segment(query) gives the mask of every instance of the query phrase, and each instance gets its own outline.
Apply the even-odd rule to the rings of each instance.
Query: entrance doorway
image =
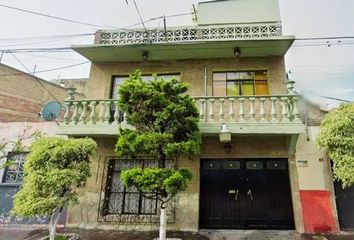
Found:
[[[353,206],[354,200],[354,186],[353,186],[343,189],[342,186],[341,182],[334,182],[336,201],[338,216],[339,223],[341,231],[342,230],[354,230],[354,210]]]
[[[200,228],[221,229],[294,229],[293,212],[289,179],[287,159],[201,159],[200,214]]]

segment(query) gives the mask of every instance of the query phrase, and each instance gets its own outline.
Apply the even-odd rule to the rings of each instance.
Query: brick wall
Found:
[[[18,70],[2,64],[0,64],[0,122],[38,122],[43,121],[39,114],[43,106],[48,102],[56,99],[62,102],[66,97],[66,89],[54,84],[25,73]],[[46,89],[47,89],[51,92],[49,93]],[[51,96],[52,93],[55,97]]]

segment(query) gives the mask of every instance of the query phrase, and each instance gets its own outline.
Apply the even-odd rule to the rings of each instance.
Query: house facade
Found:
[[[200,128],[202,135],[201,155],[169,160],[168,167],[187,167],[193,171],[193,179],[187,190],[176,197],[168,207],[168,227],[175,230],[194,231],[201,229],[294,229],[300,233],[339,232],[339,227],[329,159],[315,146],[321,114],[308,114],[303,110],[301,97],[294,91],[294,81],[286,81],[284,56],[296,37],[282,35],[278,0],[229,0],[198,3],[194,26],[150,29],[118,30],[97,30],[94,44],[73,46],[74,50],[92,62],[90,77],[86,84],[85,93],[86,99],[76,100],[74,90],[70,89],[64,117],[57,133],[71,137],[89,136],[95,139],[99,147],[99,152],[92,160],[92,175],[80,193],[80,204],[69,208],[67,225],[89,228],[150,230],[155,228],[159,215],[156,201],[146,199],[137,192],[123,187],[119,178],[121,171],[134,166],[156,166],[156,160],[147,158],[120,159],[113,152],[120,128],[129,126],[123,113],[116,104],[118,86],[136,69],[141,69],[144,79],[148,81],[153,73],[166,79],[175,77],[190,84],[189,94],[195,98],[200,114]],[[221,144],[219,136],[223,124],[231,133],[231,142]]]

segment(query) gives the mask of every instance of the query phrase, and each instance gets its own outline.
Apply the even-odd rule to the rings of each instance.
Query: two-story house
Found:
[[[168,227],[175,230],[196,231],[203,229],[295,229],[299,232],[337,232],[339,228],[333,191],[329,160],[316,147],[315,139],[318,132],[318,126],[309,126],[299,103],[301,99],[294,90],[294,82],[286,81],[284,55],[294,42],[295,37],[282,35],[280,12],[277,0],[229,0],[198,3],[195,25],[189,26],[126,30],[97,30],[94,44],[73,46],[74,50],[92,62],[90,77],[86,86],[86,100],[75,100],[74,90],[69,92],[70,100],[65,102],[67,110],[58,133],[72,137],[90,136],[98,142],[99,152],[92,160],[92,176],[81,193],[80,204],[69,209],[67,221],[69,225],[89,228],[152,229],[159,216],[156,202],[122,186],[119,178],[121,170],[134,166],[154,166],[156,161],[144,158],[131,160],[117,158],[113,152],[120,126],[127,126],[124,114],[116,105],[117,89],[133,70],[139,69],[143,72],[144,78],[148,81],[154,73],[166,79],[174,77],[190,84],[189,94],[194,96],[200,112],[200,129],[203,135],[201,155],[170,161],[169,167],[187,167],[193,170],[194,178],[187,191],[178,195],[168,208]],[[219,140],[222,125],[231,133],[231,141],[224,143]]]

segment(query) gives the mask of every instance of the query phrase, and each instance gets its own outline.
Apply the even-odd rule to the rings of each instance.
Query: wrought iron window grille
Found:
[[[23,180],[24,174],[24,165],[26,157],[28,153],[29,152],[9,152],[6,161],[6,165],[4,171],[4,172],[1,183],[12,184],[21,184]]]
[[[128,159],[106,158],[104,165],[104,173],[107,176],[102,176],[102,183],[101,188],[103,193],[100,199],[99,208],[98,221],[101,222],[132,223],[141,223],[145,224],[152,223],[159,223],[159,201],[152,196],[147,198],[148,193],[143,193],[139,192],[135,189],[130,188],[128,189],[123,186],[120,180],[120,174],[122,170],[128,169],[136,166],[145,167],[157,167],[158,165],[156,158],[146,157],[133,160],[132,159]],[[168,203],[167,210],[167,214],[168,222],[174,222],[175,214],[175,198]],[[175,164],[176,160],[167,160],[166,163],[167,168],[175,168]]]

